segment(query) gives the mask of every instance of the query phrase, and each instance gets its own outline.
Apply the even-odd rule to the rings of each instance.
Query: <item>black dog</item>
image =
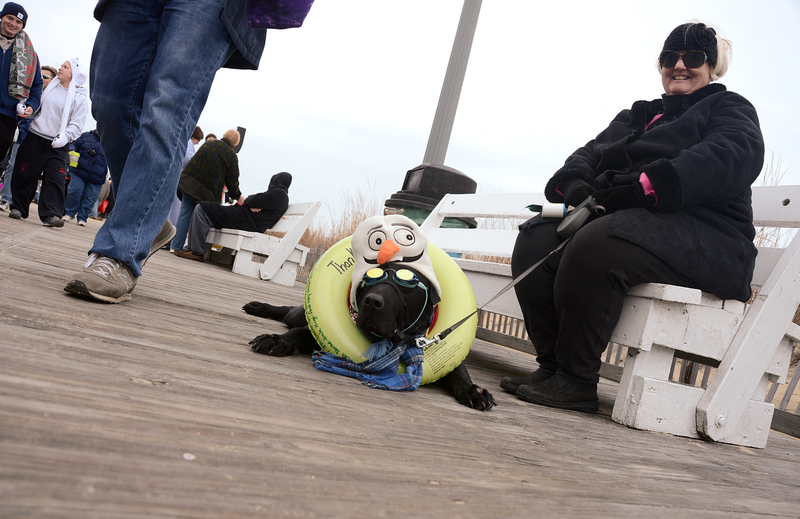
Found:
[[[356,292],[358,315],[356,324],[360,330],[375,340],[388,339],[393,342],[425,333],[434,311],[435,302],[420,289],[400,285],[389,280],[359,287]],[[266,334],[258,336],[249,343],[254,352],[273,356],[288,356],[297,351],[309,355],[319,347],[307,325],[303,307],[277,306],[259,302],[249,302],[242,309],[249,314],[284,322],[291,329],[283,334]],[[466,367],[463,363],[435,383],[451,388],[456,399],[462,404],[475,409],[488,410],[497,404],[488,391],[473,384]],[[387,270],[398,268],[411,270],[425,282],[425,278],[415,270],[403,265],[388,263],[382,267]]]

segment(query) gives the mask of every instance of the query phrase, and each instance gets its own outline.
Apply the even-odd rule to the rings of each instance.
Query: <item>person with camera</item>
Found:
[[[77,217],[77,225],[84,226],[92,209],[98,198],[99,193],[106,179],[107,169],[106,159],[100,144],[100,137],[95,129],[84,133],[70,145],[70,151],[77,151],[80,155],[77,166],[70,168],[71,179],[67,190],[64,221],[70,221]]]
[[[732,45],[705,24],[691,22],[677,27],[667,36],[657,62],[665,95],[653,101],[638,101],[618,114],[606,129],[572,154],[547,183],[544,194],[552,202],[578,206],[592,196],[601,213],[577,230],[565,245],[515,286],[527,329],[537,353],[538,370],[524,377],[505,377],[499,385],[522,400],[539,405],[592,413],[599,409],[597,390],[602,355],[619,320],[627,290],[639,284],[655,282],[701,289],[723,299],[749,300],[756,255],[750,186],[761,173],[765,148],[756,110],[748,100],[715,81],[726,73]],[[560,221],[537,217],[521,225],[510,264],[515,277],[567,240],[556,231]]]
[[[12,200],[9,218],[22,219],[28,218],[30,205],[35,195],[40,175],[42,176],[42,184],[39,198],[38,213],[44,227],[63,227],[64,223],[61,217],[64,213],[66,176],[68,164],[68,144],[81,135],[89,107],[84,85],[89,77],[86,68],[76,57],[62,63],[56,78],[51,81],[42,95],[41,107],[33,114],[34,119],[30,126],[29,133],[21,143],[16,160],[11,184]]]

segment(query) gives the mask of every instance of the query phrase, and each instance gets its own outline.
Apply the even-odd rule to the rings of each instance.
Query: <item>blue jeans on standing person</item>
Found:
[[[141,262],[148,256],[153,241],[165,222],[176,191],[188,140],[205,105],[215,74],[236,50],[227,30],[219,18],[219,0],[117,0],[108,2],[94,45],[90,69],[90,88],[92,109],[114,187],[115,208],[96,235],[90,252],[105,255],[127,264],[137,276],[141,275]]]
[[[77,220],[86,222],[91,211],[98,198],[102,185],[94,184],[85,181],[79,177],[73,172],[67,191],[65,203],[65,215],[72,217],[77,216]]]
[[[176,226],[176,234],[171,243],[170,248],[179,251],[184,249],[184,245],[186,241],[187,236],[193,213],[198,203],[185,194],[182,197],[181,207]]]
[[[6,167],[6,173],[4,183],[0,189],[0,200],[7,202],[10,205],[12,201],[11,188],[11,182],[15,159],[16,159],[16,155],[20,145],[19,141],[15,141],[13,145],[8,164]]]

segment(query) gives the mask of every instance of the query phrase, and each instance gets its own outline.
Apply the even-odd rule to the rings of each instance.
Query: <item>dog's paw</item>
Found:
[[[256,301],[251,302],[246,304],[241,308],[248,314],[260,317],[269,317],[269,311],[273,308],[269,304]]]
[[[463,392],[456,395],[457,400],[462,404],[471,408],[481,410],[488,410],[497,405],[493,397],[489,391],[474,384],[465,392]]]
[[[291,355],[297,350],[297,346],[284,340],[283,335],[273,334],[263,334],[250,341],[249,344],[254,352],[267,355],[284,357]]]

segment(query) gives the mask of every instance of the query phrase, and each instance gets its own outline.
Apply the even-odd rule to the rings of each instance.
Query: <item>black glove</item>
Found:
[[[594,197],[598,204],[604,206],[606,215],[619,210],[640,207],[649,209],[655,206],[656,200],[655,196],[651,195],[645,195],[644,190],[640,182],[636,182],[620,186],[616,186],[594,192]]]
[[[571,181],[566,184],[563,191],[564,195],[564,205],[576,207],[584,201],[590,196],[595,193],[595,189],[585,181],[576,179]]]

